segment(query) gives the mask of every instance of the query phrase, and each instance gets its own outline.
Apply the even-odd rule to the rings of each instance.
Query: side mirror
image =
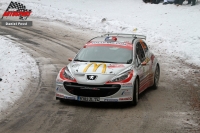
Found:
[[[68,58],[68,61],[72,61],[72,58]]]
[[[143,61],[141,64],[142,66],[147,65],[146,61]]]

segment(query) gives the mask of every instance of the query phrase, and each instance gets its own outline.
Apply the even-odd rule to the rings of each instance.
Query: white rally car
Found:
[[[65,67],[61,69],[57,77],[56,82],[56,99],[63,100],[65,99],[89,102],[129,102],[134,105],[137,105],[138,101],[138,95],[146,89],[151,86],[155,88],[157,87],[160,75],[160,66],[157,59],[154,55],[149,49],[145,42],[146,36],[134,34],[119,34],[106,34],[99,37],[95,37],[85,44],[75,57],[74,59],[69,59],[70,63]]]

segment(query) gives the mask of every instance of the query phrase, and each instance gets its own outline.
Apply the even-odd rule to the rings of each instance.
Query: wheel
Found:
[[[154,88],[152,89],[157,89],[160,76],[160,69],[158,65],[157,64],[154,76],[154,83],[152,87]]]
[[[136,106],[138,102],[139,96],[139,82],[137,77],[134,84],[133,97],[133,98],[131,102],[131,105]]]

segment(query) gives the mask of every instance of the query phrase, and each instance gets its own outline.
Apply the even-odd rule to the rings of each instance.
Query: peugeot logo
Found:
[[[87,75],[87,79],[90,80],[94,80],[98,77],[95,75]]]

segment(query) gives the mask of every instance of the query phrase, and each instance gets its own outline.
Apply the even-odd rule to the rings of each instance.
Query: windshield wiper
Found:
[[[113,63],[122,64],[120,63],[125,64],[125,62],[121,63],[123,62],[117,62],[107,61],[93,60],[88,61],[90,60],[86,61],[88,60],[84,60],[74,59],[74,61],[87,62],[96,62],[109,63]]]
[[[74,59],[74,61],[86,62],[90,62],[85,60]]]
[[[89,62],[97,62],[110,63],[118,63],[118,62],[106,61],[93,60]]]

